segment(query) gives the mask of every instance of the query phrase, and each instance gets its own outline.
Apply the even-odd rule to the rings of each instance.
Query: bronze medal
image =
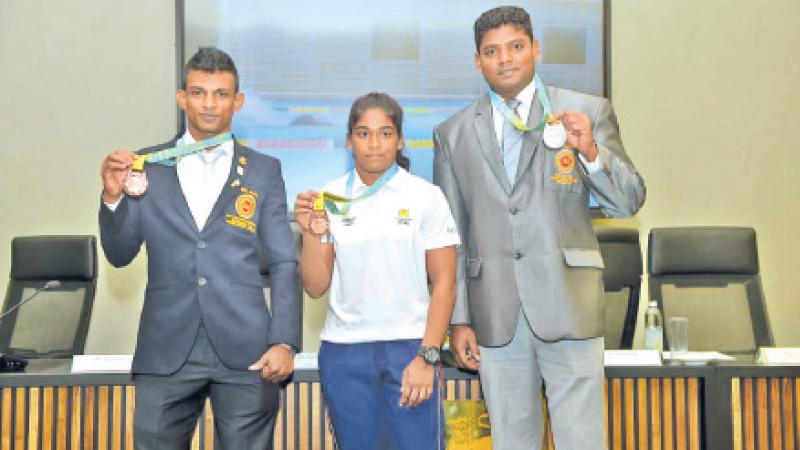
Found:
[[[320,196],[314,199],[311,214],[309,226],[313,234],[317,236],[323,236],[327,234],[329,230],[329,224],[327,214],[325,210],[323,196]]]
[[[146,173],[144,171],[130,170],[124,182],[123,187],[126,194],[132,197],[138,197],[142,195],[146,192],[148,184]]]

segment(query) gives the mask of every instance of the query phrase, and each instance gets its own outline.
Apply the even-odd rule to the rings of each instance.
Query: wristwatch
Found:
[[[422,346],[419,351],[417,355],[421,357],[426,364],[431,365],[436,365],[440,363],[440,351],[439,347],[433,346]]]

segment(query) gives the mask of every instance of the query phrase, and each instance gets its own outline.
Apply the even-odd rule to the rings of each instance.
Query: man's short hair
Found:
[[[235,81],[235,91],[239,92],[239,81],[238,72],[232,58],[225,52],[215,47],[200,47],[196,53],[188,60],[184,70],[182,85],[182,89],[186,90],[186,83],[189,71],[196,70],[212,73],[219,71],[228,72],[233,74]]]
[[[529,14],[522,8],[515,6],[500,6],[484,12],[474,23],[474,33],[476,50],[480,51],[481,42],[485,34],[490,30],[509,24],[521,27],[531,40],[533,40],[532,26]]]

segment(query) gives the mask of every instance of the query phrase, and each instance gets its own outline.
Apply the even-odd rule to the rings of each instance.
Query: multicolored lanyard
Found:
[[[533,130],[524,123],[516,112],[511,110],[505,102],[489,86],[488,93],[492,104],[502,115],[508,121],[518,130],[524,133]],[[543,108],[543,118],[542,122],[537,129],[552,119],[552,108],[544,86],[537,73],[534,78],[536,94]]]
[[[176,164],[176,160],[184,156],[187,156],[208,148],[220,145],[232,139],[232,132],[227,132],[211,138],[185,145],[177,145],[174,147],[143,155],[138,155],[132,166],[132,170],[139,171],[143,171],[145,163],[154,163],[168,166],[172,166]]]
[[[362,194],[354,199],[352,196],[353,186],[356,173],[355,169],[349,173],[345,186],[345,195],[341,196],[327,192],[322,193],[326,209],[335,215],[341,215],[348,216],[348,213],[353,203],[367,198],[379,191],[398,171],[398,165],[394,163]],[[335,203],[345,203],[340,209]]]

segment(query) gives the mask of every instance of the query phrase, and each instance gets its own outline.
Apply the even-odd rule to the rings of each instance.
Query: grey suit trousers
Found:
[[[602,337],[579,340],[542,341],[532,331],[524,313],[520,313],[515,333],[510,344],[498,347],[481,347],[480,378],[491,422],[493,449],[498,450],[540,450],[543,436],[542,391],[543,386],[550,416],[555,448],[559,450],[605,450],[605,431],[603,425],[603,388],[604,372],[603,353],[604,343]]]
[[[254,372],[229,369],[220,362],[206,335],[205,328],[201,326],[188,359],[176,374],[168,375],[135,375],[136,391],[136,404],[134,426],[134,441],[136,450],[189,450],[190,441],[206,399],[210,397],[214,415],[215,449],[228,450],[268,450],[273,448],[273,433],[275,420],[279,406],[279,386],[262,379],[259,371]]]

